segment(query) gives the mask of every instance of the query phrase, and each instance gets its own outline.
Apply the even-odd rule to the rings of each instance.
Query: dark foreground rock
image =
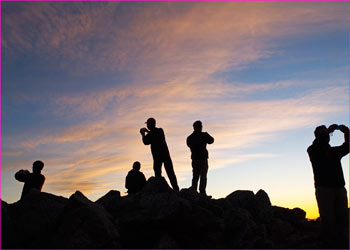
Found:
[[[121,197],[119,191],[112,190],[95,202],[90,201],[79,190],[68,199],[50,194],[32,191],[25,199],[12,204],[1,201],[2,239],[2,248],[93,248],[97,249],[106,248],[279,248],[319,248],[318,238],[319,222],[306,220],[304,211],[298,208],[290,209],[272,206],[267,193],[261,190],[255,194],[250,191],[235,191],[223,199],[210,199],[188,189],[182,189],[179,193],[172,190],[163,177],[159,179],[151,177],[142,191],[138,194]]]

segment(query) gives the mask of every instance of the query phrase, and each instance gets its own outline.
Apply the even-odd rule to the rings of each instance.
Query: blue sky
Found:
[[[134,161],[141,160],[143,172],[149,177],[153,175],[150,149],[142,144],[138,131],[148,117],[156,117],[158,126],[164,128],[180,187],[189,187],[191,182],[190,152],[185,143],[186,138],[192,131],[192,122],[201,119],[205,129],[217,140],[208,147],[210,155],[207,192],[217,198],[224,197],[237,189],[266,190],[273,204],[292,208],[297,206],[306,210],[309,218],[318,216],[314,194],[312,169],[305,149],[312,143],[314,128],[318,125],[335,123],[348,125],[349,117],[349,2],[224,2],[219,5],[214,2],[86,2],[63,3],[57,2],[2,2],[1,11],[2,31],[1,132],[2,136],[1,181],[1,196],[5,201],[14,202],[20,197],[22,185],[12,177],[18,169],[30,169],[33,161],[40,159],[45,162],[44,173],[47,179],[43,191],[68,196],[78,189],[94,201],[112,188],[125,192],[124,184],[125,176]],[[349,156],[342,160],[347,187],[349,183]],[[342,135],[335,131],[332,142],[335,146],[342,143]]]

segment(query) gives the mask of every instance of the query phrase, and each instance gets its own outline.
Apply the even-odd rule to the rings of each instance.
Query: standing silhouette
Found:
[[[206,132],[202,132],[202,125],[201,121],[196,121],[193,125],[194,131],[187,139],[187,144],[191,151],[191,155],[193,172],[193,176],[191,189],[197,190],[197,186],[200,177],[200,182],[199,189],[201,194],[206,195],[207,176],[208,168],[208,160],[209,156],[208,152],[206,148],[207,144],[212,144],[215,139]]]
[[[163,162],[167,174],[171,184],[174,190],[179,191],[179,188],[177,183],[177,179],[173,168],[173,164],[170,155],[165,138],[164,132],[162,128],[156,128],[156,120],[153,118],[149,118],[146,123],[148,130],[145,128],[141,128],[140,131],[144,145],[151,145],[151,150],[154,162],[153,166],[155,174],[155,177],[161,177],[161,169]]]
[[[28,194],[31,189],[36,189],[40,191],[41,191],[45,181],[45,176],[41,174],[41,172],[44,166],[43,162],[38,160],[33,163],[33,173],[31,173],[27,170],[22,170],[18,171],[15,175],[15,179],[21,182],[24,182],[21,198],[22,199]]]
[[[314,176],[314,183],[316,191],[316,198],[319,210],[321,220],[322,238],[327,247],[335,247],[339,244],[342,244],[343,240],[348,245],[348,237],[349,221],[347,193],[345,187],[345,182],[340,159],[349,153],[349,128],[344,125],[339,125],[333,124],[328,128],[323,125],[317,127],[314,132],[315,138],[311,146],[308,147],[307,151],[312,165]],[[334,132],[337,129],[343,132],[345,141],[342,145],[334,147],[329,145],[330,138],[329,134]]]
[[[143,173],[141,172],[140,171],[141,166],[140,162],[136,161],[133,165],[132,170],[129,171],[126,177],[125,186],[128,190],[128,194],[134,194],[138,192],[142,189],[146,182],[146,179]]]

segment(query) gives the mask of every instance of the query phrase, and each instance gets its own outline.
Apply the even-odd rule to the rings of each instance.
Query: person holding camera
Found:
[[[141,128],[140,131],[144,145],[151,145],[151,150],[154,162],[153,166],[155,174],[155,177],[161,177],[161,169],[163,162],[167,174],[171,184],[174,190],[179,191],[179,187],[177,183],[177,179],[173,168],[173,164],[170,155],[165,138],[164,132],[162,128],[156,128],[156,120],[153,118],[149,118],[146,123],[148,129],[145,128]]]
[[[314,176],[314,183],[316,191],[316,196],[321,222],[321,235],[323,240],[327,247],[335,247],[335,244],[340,244],[345,243],[348,233],[349,222],[348,205],[347,192],[345,188],[345,182],[341,162],[341,158],[345,156],[349,153],[349,128],[344,125],[333,124],[327,128],[325,125],[317,126],[314,132],[315,138],[312,144],[307,150],[312,165]],[[329,145],[330,139],[330,135],[336,130],[340,130],[344,135],[344,142],[342,145],[333,147]]]
[[[42,161],[38,160],[33,163],[33,173],[31,173],[27,170],[20,170],[15,174],[15,178],[17,181],[24,182],[21,198],[22,199],[28,194],[31,189],[36,189],[39,191],[41,191],[45,181],[45,176],[41,174],[41,172],[44,166],[44,164]]]

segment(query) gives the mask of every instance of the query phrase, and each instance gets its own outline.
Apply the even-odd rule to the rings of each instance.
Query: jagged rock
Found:
[[[299,208],[290,209],[276,206],[272,206],[272,212],[274,217],[283,220],[287,221],[290,223],[295,226],[301,226],[306,222],[305,215],[306,217],[306,212],[303,210]]]
[[[291,218],[297,221],[304,221],[306,216],[306,212],[303,210],[299,208],[293,208],[292,211],[292,217],[294,218]]]
[[[95,202],[91,201],[78,191],[68,199],[33,190],[26,198],[13,204],[8,204],[2,200],[2,227],[3,247],[10,248],[309,248],[317,248],[318,231],[320,227],[319,222],[305,220],[305,211],[297,208],[290,209],[272,206],[266,191],[260,190],[255,194],[251,191],[236,191],[221,199],[211,199],[189,189],[183,189],[179,192],[172,190],[164,178],[156,178],[152,177],[147,182],[145,186],[139,193],[121,197],[119,191],[112,190]]]
[[[9,205],[5,202],[1,200],[1,236],[2,242],[1,247],[6,249],[9,248],[15,248],[16,246],[16,238],[17,236],[14,230],[14,225],[10,218],[11,216],[9,213]]]
[[[275,243],[276,248],[286,248],[285,243],[286,243],[286,239],[291,236],[294,231],[295,231],[292,225],[288,222],[277,218],[277,219],[274,218],[267,226],[270,235]]]
[[[157,249],[178,249],[179,247],[179,245],[177,241],[171,236],[167,234],[163,234],[165,235],[161,236],[160,240],[155,244],[154,248]]]
[[[164,177],[150,177],[147,182],[146,184],[141,191],[141,193],[148,194],[154,194],[166,192],[176,192],[172,189],[171,189]]]
[[[237,190],[232,193],[225,198],[227,200],[231,203],[233,207],[242,208],[249,210],[254,210],[256,205],[255,196],[253,192],[252,191],[242,190]]]
[[[265,223],[270,221],[272,217],[272,213],[271,204],[270,200],[267,194],[264,190],[260,190],[255,194],[255,198],[256,206],[255,213],[256,219],[262,222],[266,222]]]
[[[251,214],[244,209],[235,208],[231,210],[231,211],[225,219],[226,226],[224,236],[227,243],[227,248],[250,248],[250,244],[252,244],[252,238],[254,235],[256,225]]]
[[[84,196],[81,192],[78,191],[70,197],[67,205],[65,208],[60,220],[56,234],[53,240],[55,247],[60,248],[121,248],[118,230],[117,230],[112,217],[102,206],[91,201]]]
[[[52,248],[51,237],[54,233],[56,225],[65,205],[69,202],[66,198],[57,196],[47,193],[38,191],[33,189],[21,200],[16,203],[5,206],[5,212],[10,217],[6,219],[6,223],[2,225],[2,230],[9,230],[9,234],[15,233],[15,235],[7,235],[4,245],[5,243],[10,248]]]
[[[115,208],[117,207],[118,202],[120,202],[121,198],[120,192],[115,190],[111,190],[105,195],[97,200],[96,203],[97,203],[103,206],[106,210],[112,214],[115,212]]]

